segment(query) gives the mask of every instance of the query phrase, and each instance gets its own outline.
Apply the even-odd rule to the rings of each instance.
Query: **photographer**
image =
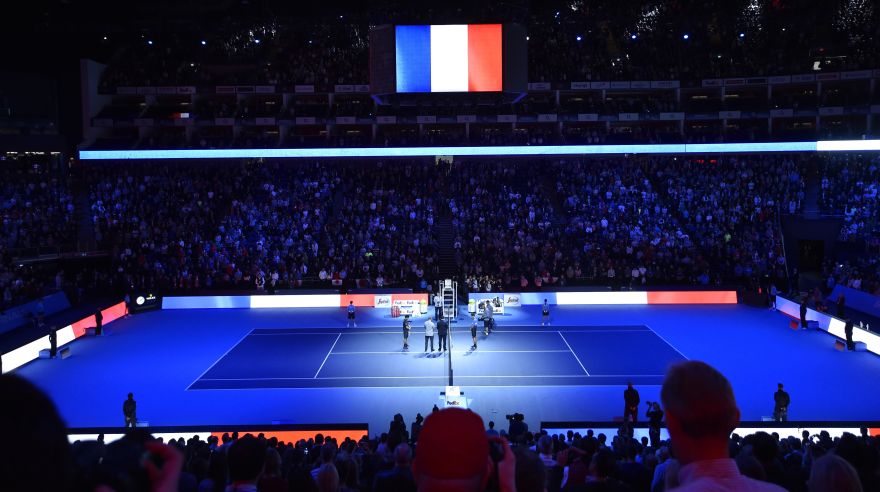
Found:
[[[650,446],[654,449],[658,449],[660,442],[660,431],[664,414],[658,402],[652,402],[648,401],[647,404],[648,408],[646,415],[649,421],[649,430]]]
[[[519,442],[528,431],[528,426],[524,421],[524,415],[520,413],[507,414],[505,417],[509,422],[508,435],[511,442]]]

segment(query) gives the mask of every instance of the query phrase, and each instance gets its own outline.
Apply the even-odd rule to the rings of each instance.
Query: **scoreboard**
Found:
[[[459,24],[455,25],[408,25],[382,26],[372,31],[370,48],[371,90],[374,94],[415,93],[524,92],[527,86],[526,33],[518,24]]]

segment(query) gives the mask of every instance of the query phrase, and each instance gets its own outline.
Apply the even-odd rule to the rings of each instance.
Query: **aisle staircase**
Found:
[[[88,187],[81,177],[75,176],[71,176],[71,191],[74,197],[75,214],[75,218],[77,226],[77,237],[76,235],[77,252],[91,252],[97,250],[97,242],[95,236],[95,229],[91,214],[91,205]]]
[[[453,227],[451,214],[448,210],[444,210],[438,216],[435,221],[434,228],[434,235],[438,245],[438,250],[440,278],[445,279],[458,279],[460,272],[455,259],[455,250],[453,246],[455,239],[455,232]]]

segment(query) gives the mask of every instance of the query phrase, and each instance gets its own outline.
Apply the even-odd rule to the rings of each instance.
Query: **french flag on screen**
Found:
[[[396,26],[396,92],[482,92],[502,90],[502,24],[481,24],[477,25],[406,25]]]

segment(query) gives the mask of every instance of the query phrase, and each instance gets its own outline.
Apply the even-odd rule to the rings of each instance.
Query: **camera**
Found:
[[[511,420],[520,421],[524,420],[524,415],[520,413],[516,413],[512,414],[508,414],[504,416],[507,420]]]

